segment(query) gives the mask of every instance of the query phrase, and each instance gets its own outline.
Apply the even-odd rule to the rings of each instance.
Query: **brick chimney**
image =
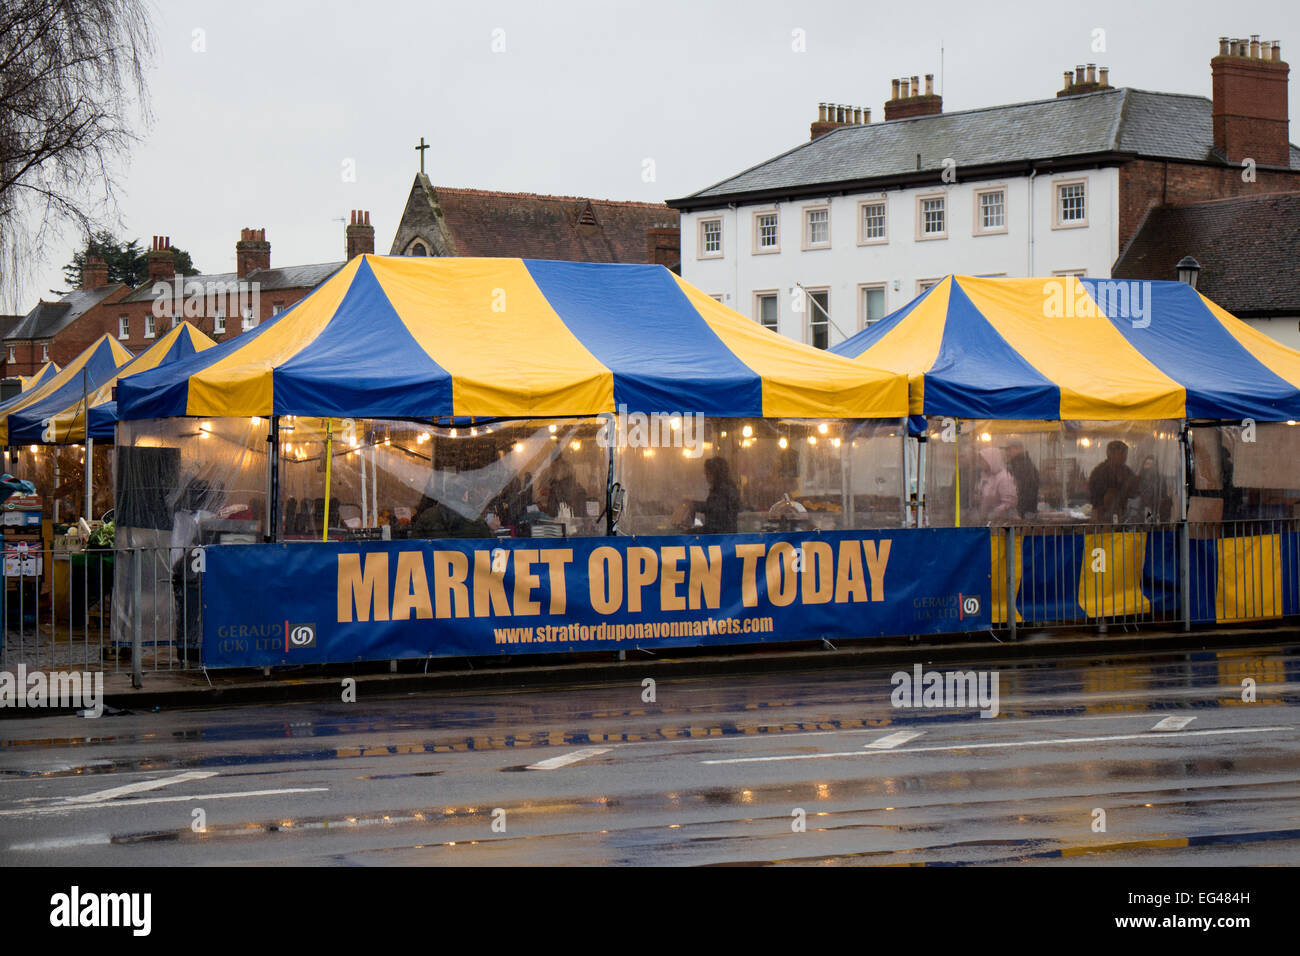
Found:
[[[161,236],[153,236],[151,249],[146,256],[149,282],[165,281],[172,279],[175,274],[175,262],[169,237]]]
[[[820,103],[818,109],[818,119],[810,125],[810,139],[814,140],[836,128],[848,125],[861,125],[870,123],[870,109],[831,103]]]
[[[265,229],[243,228],[241,232],[241,237],[236,246],[237,278],[242,279],[255,270],[270,268],[270,244],[265,239]]]
[[[921,94],[919,77],[903,78],[891,81],[891,99],[885,103],[884,113],[886,121],[928,115],[940,114],[942,110],[942,97],[933,93],[933,74],[925,74],[925,92]]]
[[[1077,65],[1073,72],[1068,70],[1064,71],[1064,81],[1063,88],[1056,93],[1057,98],[1073,96],[1112,88],[1109,82],[1107,67],[1101,67],[1099,71],[1095,63]]]
[[[374,241],[375,229],[370,224],[368,211],[352,210],[350,223],[346,228],[346,257],[349,261],[356,256],[366,254],[374,254]]]
[[[101,257],[87,250],[85,255],[81,272],[81,288],[87,290],[97,288],[108,284],[108,266]]]
[[[680,229],[678,225],[670,223],[658,223],[646,229],[647,245],[647,263],[672,267],[680,262]]]
[[[1249,158],[1262,165],[1288,166],[1290,158],[1287,91],[1289,68],[1281,59],[1280,43],[1276,41],[1261,43],[1257,34],[1249,40],[1223,37],[1219,39],[1219,54],[1211,60],[1213,101],[1212,120],[1215,146],[1225,154],[1229,162],[1235,164]]]

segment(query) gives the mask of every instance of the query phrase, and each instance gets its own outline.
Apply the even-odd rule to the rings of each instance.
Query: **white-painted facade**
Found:
[[[762,298],[775,295],[776,327],[782,334],[812,344],[822,344],[813,322],[821,317],[818,308],[801,300],[798,286],[812,293],[825,292],[831,321],[825,345],[836,344],[865,326],[868,309],[884,316],[907,304],[929,284],[949,274],[1015,276],[1075,273],[1107,278],[1117,257],[1119,178],[1115,166],[964,182],[958,169],[956,182],[837,195],[815,196],[788,201],[681,212],[682,275],[689,283],[758,321],[765,308],[770,319],[773,305]],[[1062,188],[1075,197],[1080,183],[1084,191],[1084,218],[1071,221],[1062,210]],[[884,238],[871,235],[864,206],[884,202]],[[923,202],[930,211],[933,230],[936,199],[943,199],[944,229],[937,235],[925,234]],[[717,226],[721,228],[719,251],[705,249]],[[771,247],[771,220],[759,217],[777,215],[777,243]],[[1001,190],[1001,226],[996,226],[997,192]]]

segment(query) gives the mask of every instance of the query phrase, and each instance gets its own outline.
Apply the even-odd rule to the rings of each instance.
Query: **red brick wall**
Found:
[[[1148,209],[1153,205],[1174,204],[1277,192],[1300,191],[1300,171],[1256,169],[1256,182],[1250,183],[1242,181],[1243,170],[1240,166],[1223,167],[1151,160],[1135,160],[1121,166],[1119,170],[1119,249],[1123,249],[1140,225]]]
[[[1211,60],[1213,96],[1212,117],[1215,143],[1234,164],[1249,156],[1260,164],[1284,166],[1289,165],[1288,119],[1288,67],[1285,62],[1238,56],[1221,56]]]

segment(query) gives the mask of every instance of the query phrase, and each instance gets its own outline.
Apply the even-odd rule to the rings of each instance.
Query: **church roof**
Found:
[[[656,227],[678,228],[679,213],[662,204],[434,186],[424,174],[417,174],[391,253],[406,254],[414,241],[423,240],[430,255],[527,258],[593,262],[642,263],[647,262],[647,230]]]

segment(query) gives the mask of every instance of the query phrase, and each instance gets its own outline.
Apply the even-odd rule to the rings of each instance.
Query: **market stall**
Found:
[[[20,376],[21,390],[24,392],[32,388],[43,384],[59,372],[60,370],[58,365],[51,361],[45,363],[32,376]]]
[[[835,348],[842,356],[909,375],[910,409],[924,446],[922,480],[926,522],[932,526],[982,524],[1036,527],[1059,525],[1166,525],[1189,516],[1200,535],[1223,535],[1200,525],[1204,521],[1295,516],[1300,502],[1300,436],[1293,427],[1300,416],[1300,355],[1258,332],[1182,283],[1106,281],[1065,277],[1010,279],[951,276],[906,306]],[[1074,581],[1078,560],[1060,566],[1049,560],[1037,563],[1063,580]],[[1150,546],[1131,537],[1103,542],[1122,555]]]
[[[495,259],[420,259],[360,256],[275,320],[191,359],[124,379],[118,389],[118,541],[127,547],[172,547],[221,543],[546,538],[622,535],[840,531],[901,526],[903,518],[902,447],[906,381],[772,334],[659,267]]]

